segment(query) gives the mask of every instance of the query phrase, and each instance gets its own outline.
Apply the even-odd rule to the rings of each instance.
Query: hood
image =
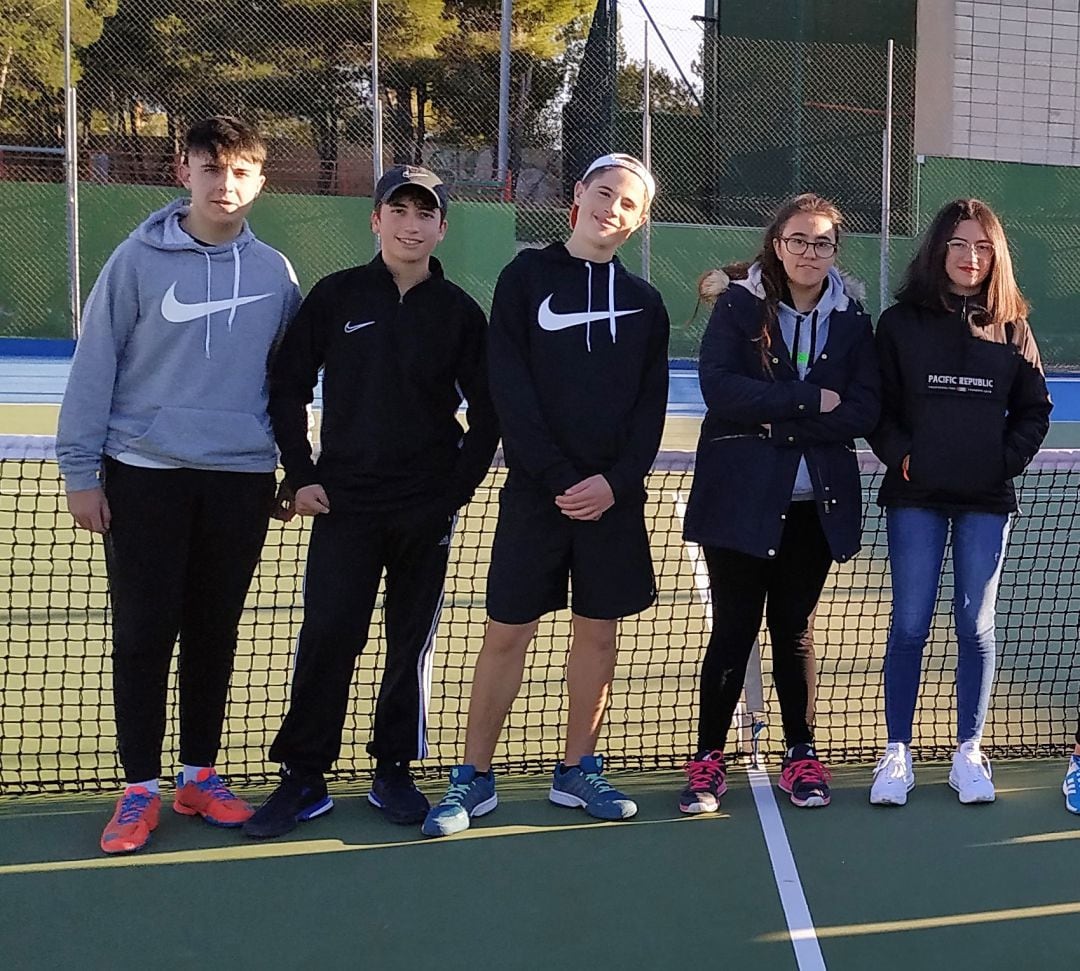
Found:
[[[760,282],[761,272],[758,264],[736,263],[706,271],[699,280],[699,298],[710,305],[733,284],[741,286],[759,299],[764,299],[764,293]],[[866,297],[866,286],[860,279],[839,268],[834,267],[830,271],[830,277],[837,276],[842,284],[842,292],[849,300],[864,301]],[[841,300],[831,309],[842,310],[847,309],[847,304]]]
[[[255,239],[245,219],[238,237],[225,243],[212,245],[201,243],[181,228],[180,221],[190,210],[190,200],[179,198],[152,214],[132,232],[131,238],[158,251],[189,251],[193,254],[200,254],[203,259],[206,285],[204,354],[208,360],[211,356],[211,316],[216,310],[225,309],[221,301],[211,301],[211,295],[215,264],[226,262],[231,265],[216,272],[232,273],[232,298],[224,302],[230,311],[226,324],[230,333],[238,306],[268,297],[270,293],[252,294],[241,298],[242,253]],[[161,307],[162,316],[174,321],[191,319],[186,308],[176,300],[174,283],[164,296]]]
[[[827,286],[817,304],[810,312],[816,312],[819,317],[826,317],[834,311],[846,311],[852,299],[857,299],[848,289],[848,282],[855,284],[859,282],[846,276],[835,267],[831,267],[826,278]],[[734,281],[734,285],[743,287],[759,299],[764,299],[765,295],[761,280],[761,266],[757,262],[748,268],[746,279]],[[793,314],[799,313],[794,309],[781,301],[781,307]]]

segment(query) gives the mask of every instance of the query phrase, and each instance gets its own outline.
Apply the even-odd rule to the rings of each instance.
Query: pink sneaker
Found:
[[[684,767],[688,782],[680,796],[679,807],[681,812],[691,814],[711,813],[719,810],[721,797],[726,793],[726,765],[723,751],[713,750],[699,759],[689,761]]]
[[[790,794],[790,801],[796,806],[803,808],[822,807],[828,805],[831,798],[828,783],[831,779],[831,772],[819,761],[811,745],[802,744],[792,747],[789,755],[783,760],[781,776],[778,785],[781,790]]]

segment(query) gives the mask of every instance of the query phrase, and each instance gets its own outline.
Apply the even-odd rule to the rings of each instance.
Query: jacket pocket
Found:
[[[274,460],[275,444],[269,429],[269,420],[262,421],[252,413],[170,407],[162,407],[157,413],[144,433],[126,444],[131,450],[152,457],[158,457],[197,467]]]
[[[913,431],[908,473],[911,483],[925,489],[960,495],[978,493],[1000,486],[1006,479],[1005,458],[1002,434],[1004,421],[1000,408],[992,401],[953,401],[947,410],[933,407],[937,402],[926,401],[921,420],[917,421]]]

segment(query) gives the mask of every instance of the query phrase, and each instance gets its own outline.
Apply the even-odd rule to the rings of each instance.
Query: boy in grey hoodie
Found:
[[[100,842],[104,853],[134,852],[146,844],[160,817],[159,785],[169,666],[179,635],[180,763],[173,810],[221,826],[241,826],[253,810],[227,790],[213,768],[219,746],[239,620],[273,509],[277,455],[267,412],[269,360],[301,297],[295,275],[285,256],[254,238],[245,219],[264,183],[265,143],[254,129],[234,118],[214,116],[188,131],[180,179],[191,195],[151,215],[111,256],[90,294],[59,419],[57,453],[71,513],[80,527],[104,535],[113,620],[113,681],[119,752],[127,784]]]

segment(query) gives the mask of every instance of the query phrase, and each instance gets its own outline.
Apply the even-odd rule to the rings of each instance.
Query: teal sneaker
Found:
[[[624,794],[613,787],[602,777],[603,765],[602,755],[583,756],[580,766],[565,768],[561,762],[556,766],[548,800],[557,805],[583,809],[594,818],[611,821],[626,820],[637,814],[638,806]]]
[[[446,795],[427,814],[421,828],[424,835],[431,837],[447,836],[469,829],[471,818],[484,815],[495,809],[498,803],[493,774],[478,774],[473,765],[462,765],[453,768],[450,774],[450,787]]]
[[[1071,756],[1067,772],[1062,787],[1065,798],[1065,806],[1068,811],[1075,814],[1080,814],[1080,756],[1075,755]]]

